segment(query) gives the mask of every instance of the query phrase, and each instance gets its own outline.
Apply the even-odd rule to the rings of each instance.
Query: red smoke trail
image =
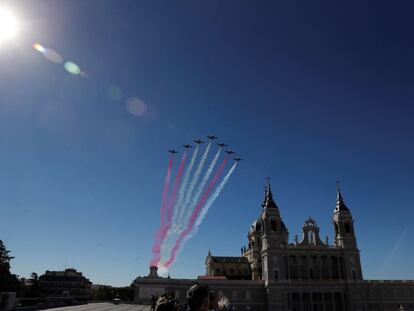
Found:
[[[165,264],[167,268],[173,263],[176,257],[178,249],[179,249],[183,240],[192,230],[195,224],[197,218],[209,195],[211,191],[214,187],[221,175],[228,161],[228,158],[225,158],[220,166],[217,170],[213,178],[210,182],[199,202],[193,212],[190,218],[186,229],[180,235],[176,241],[174,246],[172,250],[171,256]]]
[[[167,209],[167,221],[163,239],[165,238],[165,235],[171,225],[172,216],[173,208],[175,204],[177,196],[178,189],[180,185],[181,181],[181,177],[183,173],[187,156],[187,149],[183,154],[181,162],[179,166],[175,180],[173,185],[173,189],[171,199],[168,204]]]
[[[162,200],[160,212],[160,229],[157,231],[152,252],[153,252],[153,258],[151,261],[150,266],[154,266],[159,262],[160,258],[160,250],[161,244],[160,242],[163,235],[162,231],[165,226],[165,220],[166,216],[165,215],[167,204],[171,175],[173,164],[173,157],[171,154],[169,161],[169,163],[166,178],[165,176],[164,187],[162,196]]]

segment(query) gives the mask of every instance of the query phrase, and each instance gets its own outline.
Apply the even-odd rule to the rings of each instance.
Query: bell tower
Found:
[[[345,270],[345,279],[356,281],[363,279],[359,253],[354,228],[354,221],[351,212],[345,204],[340,190],[339,183],[337,183],[337,193],[336,206],[333,213],[333,220],[335,236],[335,246],[343,249],[343,263]]]
[[[339,187],[339,183],[337,183],[337,193],[336,206],[333,215],[333,221],[335,233],[335,245],[344,248],[353,249],[357,249],[357,245],[356,240],[354,229],[354,223],[351,212],[345,204]]]
[[[267,188],[266,195],[261,215],[262,224],[263,224],[261,253],[262,261],[262,280],[267,281],[278,281],[287,278],[284,261],[286,250],[288,243],[288,233],[280,215],[279,209],[274,201],[270,183],[268,183]]]

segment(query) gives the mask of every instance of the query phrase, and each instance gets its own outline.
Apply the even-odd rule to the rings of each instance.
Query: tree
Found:
[[[14,258],[14,257],[9,256],[10,251],[8,250],[7,249],[2,240],[0,240],[0,271],[9,271],[10,269],[10,260]]]
[[[34,272],[32,272],[29,280],[30,286],[30,288],[27,294],[27,297],[34,298],[38,298],[42,297],[42,290],[39,279],[38,274]]]
[[[15,257],[13,257],[9,255],[10,251],[8,250],[7,249],[2,240],[0,240],[0,292],[11,291],[15,291],[19,289],[20,284],[16,275],[10,273],[10,261]]]

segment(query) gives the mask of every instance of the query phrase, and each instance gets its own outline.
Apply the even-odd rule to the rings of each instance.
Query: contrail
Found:
[[[194,231],[189,235],[185,238],[187,239],[191,238],[197,231],[200,225],[208,212],[209,209],[220,194],[237,166],[237,162],[235,162],[216,189],[212,195],[208,200],[201,211],[200,215],[199,215],[195,224]]]
[[[166,252],[167,246],[173,242],[169,240],[174,239],[174,234],[177,230],[177,223],[178,215],[183,207],[182,205],[184,199],[185,191],[187,187],[192,169],[194,165],[196,157],[197,157],[198,151],[199,146],[197,145],[193,154],[191,158],[190,163],[185,172],[183,180],[178,193],[178,198],[174,205],[172,209],[172,219],[165,234],[161,247],[161,257],[167,256]]]
[[[184,168],[187,157],[187,149],[183,154],[177,173],[177,174],[174,181],[172,194],[170,199],[167,205],[167,222],[166,226],[165,231],[166,232],[171,224],[173,207],[175,207],[175,204],[177,196],[178,188],[180,184],[181,178]]]
[[[171,225],[172,215],[172,210],[175,204],[178,188],[180,184],[182,174],[184,169],[185,163],[187,156],[187,152],[186,150],[183,154],[174,182],[170,200],[167,200],[166,209],[167,210],[166,215],[167,220],[163,227],[161,228],[160,233],[159,251],[157,252],[160,254],[161,248],[162,245],[165,239],[167,232],[168,232]],[[160,260],[158,260],[157,265],[159,261]]]
[[[190,200],[195,187],[197,183],[208,156],[209,151],[211,147],[211,141],[210,141],[206,148],[206,149],[195,172],[192,178],[184,199],[183,208],[180,210],[179,219],[183,219],[184,215],[184,212]]]
[[[192,211],[195,208],[203,190],[204,190],[205,186],[209,179],[213,171],[221,152],[221,147],[217,152],[213,159],[204,176],[200,184],[197,188],[197,190],[194,196],[191,200],[191,204],[187,206],[187,205],[184,206],[184,210],[183,217],[179,219],[174,231],[170,240],[171,241],[169,245],[167,243],[163,248],[167,254],[171,248],[173,240],[176,235],[181,233],[185,228],[185,224],[187,223]]]
[[[167,268],[173,263],[176,257],[178,251],[184,238],[192,231],[195,223],[199,215],[201,210],[207,199],[209,194],[217,182],[223,171],[225,167],[228,160],[229,159],[225,158],[220,166],[217,170],[213,178],[210,182],[208,186],[196,207],[191,215],[186,229],[180,233],[179,237],[176,241],[171,253],[170,257],[165,264]]]
[[[192,170],[198,153],[199,145],[197,145],[195,149],[191,159],[189,165],[186,170],[181,187],[180,187],[178,195],[178,198],[176,202],[176,206],[173,211],[173,219],[172,224],[174,225],[177,221],[179,215],[184,207],[183,201],[184,201],[185,196],[185,192],[186,192]]]
[[[157,232],[155,238],[153,249],[153,257],[151,261],[150,266],[157,265],[160,259],[160,250],[161,244],[160,244],[162,233],[162,231],[165,225],[165,213],[167,205],[168,196],[171,176],[171,173],[173,165],[173,157],[171,154],[169,161],[168,169],[167,170],[167,174],[165,178],[163,192],[162,196],[162,200],[160,212],[160,228]]]
[[[186,214],[183,220],[186,224],[187,220],[190,216],[191,211],[195,208],[203,190],[204,190],[205,186],[209,179],[212,173],[217,162],[221,152],[221,147],[217,152],[213,159],[204,176],[200,184],[197,189],[196,193],[192,199]]]
[[[389,265],[392,261],[397,253],[401,245],[404,241],[409,231],[407,227],[405,227],[389,254],[387,255],[382,264],[377,274],[377,278],[384,278],[384,272],[388,270],[387,269]]]
[[[192,178],[185,195],[184,201],[181,208],[176,221],[170,229],[170,231],[166,240],[162,246],[162,255],[168,256],[169,252],[173,245],[173,242],[176,236],[183,230],[185,225],[183,220],[188,218],[186,211],[189,202],[192,196],[195,187],[198,181],[203,168],[208,157],[209,151],[211,147],[211,140],[205,150],[202,156],[198,166]]]

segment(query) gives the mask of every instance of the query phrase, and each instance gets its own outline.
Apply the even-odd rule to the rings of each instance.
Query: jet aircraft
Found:
[[[225,152],[230,155],[233,154],[235,154],[235,152],[230,150],[226,150]]]
[[[217,145],[220,147],[227,147],[227,145],[223,143],[218,143]]]
[[[243,159],[239,157],[235,157],[234,160],[237,162],[243,160]]]
[[[219,138],[218,137],[214,135],[208,135],[207,137],[212,140]]]
[[[188,149],[188,148],[192,148],[192,146],[188,144],[183,144],[185,145],[181,145],[185,148]]]
[[[178,152],[174,149],[170,150],[167,151],[172,154],[177,154]]]
[[[204,143],[202,140],[198,139],[193,141],[196,142],[194,143],[200,144]]]

